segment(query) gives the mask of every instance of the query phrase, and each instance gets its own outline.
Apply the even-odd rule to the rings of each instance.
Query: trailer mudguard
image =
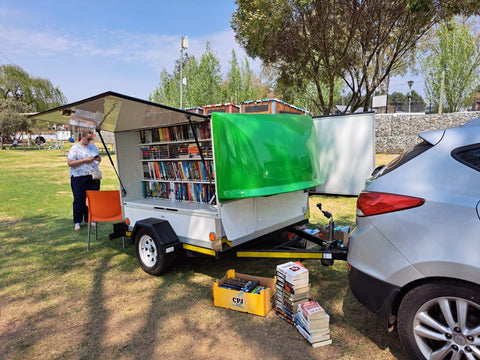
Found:
[[[176,234],[168,221],[151,217],[146,219],[138,220],[135,224],[131,237],[131,239],[135,239],[136,235],[140,229],[146,229],[150,230],[152,234],[160,243],[163,247],[162,251],[165,252],[165,249],[174,246],[176,251],[181,248],[181,244]]]

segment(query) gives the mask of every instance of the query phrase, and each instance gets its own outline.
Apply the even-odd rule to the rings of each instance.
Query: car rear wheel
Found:
[[[398,315],[398,331],[402,344],[413,359],[446,360],[480,359],[480,288],[470,284],[452,281],[445,281],[428,284],[417,287],[408,293],[401,302]]]

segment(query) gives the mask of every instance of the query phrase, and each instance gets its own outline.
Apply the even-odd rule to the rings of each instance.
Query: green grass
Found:
[[[252,275],[274,277],[276,265],[287,260],[231,259],[197,259],[179,258],[170,272],[160,277],[153,277],[143,272],[138,265],[133,246],[122,250],[121,239],[109,241],[107,236],[112,226],[101,224],[99,228],[99,241],[92,241],[92,251],[86,252],[86,228],[78,232],[73,231],[71,192],[65,154],[57,150],[47,151],[0,151],[0,359],[175,359],[179,357],[201,359],[406,359],[396,335],[385,332],[376,318],[357,302],[348,289],[347,264],[338,260],[333,267],[324,267],[316,260],[303,261],[310,272],[313,298],[319,301],[331,316],[331,330],[333,344],[323,348],[311,349],[292,326],[278,318],[272,310],[265,318],[213,306],[212,283],[230,268]],[[333,213],[336,223],[354,226],[355,197],[314,197],[310,199],[312,224],[325,224],[326,220],[317,210],[315,204],[321,201],[324,209]],[[118,189],[118,185],[108,160],[105,156],[101,168],[104,174],[102,190]]]

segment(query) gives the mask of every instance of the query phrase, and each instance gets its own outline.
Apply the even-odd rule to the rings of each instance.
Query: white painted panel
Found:
[[[303,191],[297,191],[288,193],[280,194],[264,197],[251,198],[238,200],[222,204],[220,210],[223,227],[226,235],[231,242],[241,238],[254,238],[256,234],[266,234],[265,230],[272,232],[297,222],[303,219],[307,208],[307,202],[308,194]]]
[[[281,223],[304,216],[307,206],[308,193],[301,191],[280,194],[273,196],[256,198],[257,230],[266,229]]]
[[[375,113],[363,113],[313,118],[317,134],[319,160],[321,175],[326,181],[315,189],[316,193],[347,195],[358,195],[363,188],[366,180],[373,171],[375,164]]]
[[[247,198],[224,203],[220,204],[220,213],[224,230],[229,240],[234,240],[253,233],[256,231],[256,219],[255,202],[254,198]]]
[[[134,224],[139,220],[152,217],[169,221],[170,224],[180,240],[182,242],[204,247],[211,248],[212,244],[209,238],[209,232],[216,232],[216,221],[220,221],[214,216],[208,216],[201,214],[186,213],[174,211],[154,209],[153,207],[132,205],[126,204],[124,208],[125,217],[129,218],[132,224]]]

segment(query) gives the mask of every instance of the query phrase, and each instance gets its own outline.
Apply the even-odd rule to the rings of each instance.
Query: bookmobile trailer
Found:
[[[35,119],[81,127],[95,128],[103,143],[102,130],[113,132],[115,140],[115,150],[124,222],[115,225],[110,238],[127,235],[136,249],[136,256],[143,270],[156,276],[169,269],[176,253],[183,251],[190,255],[253,257],[304,258],[320,259],[326,266],[336,259],[346,260],[347,249],[332,241],[323,240],[300,229],[299,225],[305,224],[308,207],[308,190],[322,183],[317,154],[315,128],[311,118],[304,115],[282,114],[278,115],[214,113],[208,116],[189,112],[112,92],[107,92],[83,100],[30,116]],[[286,229],[319,245],[312,250],[292,249],[290,241],[265,250],[257,240],[262,236]]]

